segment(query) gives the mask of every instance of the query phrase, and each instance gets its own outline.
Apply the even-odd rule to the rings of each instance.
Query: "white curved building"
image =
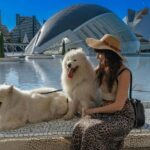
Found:
[[[124,19],[124,21],[136,35],[140,42],[140,51],[143,52],[150,52],[150,9],[148,8],[144,8],[144,9],[137,11],[130,9],[128,10],[128,14]]]
[[[59,49],[63,39],[69,39],[66,41],[70,41],[66,43],[66,49],[68,49],[76,47],[81,47],[85,50],[87,54],[92,54],[92,51],[90,50],[89,49],[85,43],[85,39],[88,37],[91,37],[99,39],[100,38],[105,34],[107,33],[112,34],[120,38],[122,45],[123,54],[124,53],[134,53],[139,51],[140,45],[140,44],[134,33],[132,33],[128,26],[118,17],[111,11],[105,8],[98,5],[92,4],[83,4],[79,5],[75,5],[71,7],[65,9],[57,13],[52,17],[47,20],[43,26],[29,44],[26,48],[26,50],[25,50],[27,54],[38,53],[42,53],[47,50],[50,49]]]
[[[128,13],[126,17],[125,16],[124,21],[133,31],[134,32],[143,36],[145,39],[150,40],[150,9],[148,8],[144,8],[144,9],[137,11],[130,9],[128,9]]]

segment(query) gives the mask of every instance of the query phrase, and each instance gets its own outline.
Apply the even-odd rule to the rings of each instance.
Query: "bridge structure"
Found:
[[[4,51],[7,52],[13,52],[11,53],[18,52],[24,52],[26,47],[28,44],[26,43],[4,43]]]
[[[140,50],[141,52],[143,51],[147,52],[145,51],[150,52],[150,41],[148,42],[142,42],[140,46]]]

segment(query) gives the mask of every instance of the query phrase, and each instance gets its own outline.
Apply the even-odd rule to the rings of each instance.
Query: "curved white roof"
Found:
[[[72,47],[81,47],[87,51],[87,46],[85,43],[85,39],[88,37],[101,38],[104,34],[109,33],[115,35],[119,37],[122,43],[122,48],[124,52],[136,52],[138,51],[140,46],[138,41],[136,37],[130,30],[124,22],[111,11],[105,8],[98,5],[92,4],[82,4],[78,5],[75,5],[65,9],[57,13],[53,16],[47,20],[41,29],[26,48],[26,53],[42,53],[46,50],[49,49],[53,49],[54,46],[58,51],[58,46],[61,46],[63,37],[64,38],[68,38],[71,43],[67,49],[71,48]],[[92,52],[87,52],[90,53]]]

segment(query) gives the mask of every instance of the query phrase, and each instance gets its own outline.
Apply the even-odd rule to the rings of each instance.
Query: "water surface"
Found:
[[[53,59],[30,59],[22,61],[10,62],[0,62],[0,84],[6,83],[9,84],[14,85],[21,89],[26,90],[42,87],[52,87],[57,89],[61,89],[61,83],[60,79],[61,73],[61,64],[62,58],[57,58]],[[131,57],[127,57],[126,65],[132,70],[133,74],[133,91],[134,89],[133,96],[140,99],[141,99],[145,101],[150,101],[150,57],[142,57],[144,56],[138,57],[135,56]],[[91,62],[92,61],[94,67],[98,63],[95,57],[90,57]]]

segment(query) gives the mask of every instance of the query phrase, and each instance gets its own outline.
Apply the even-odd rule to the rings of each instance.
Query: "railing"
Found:
[[[27,45],[28,44],[18,43],[4,43],[4,48],[5,52],[12,52],[10,53],[19,52],[24,52]]]

